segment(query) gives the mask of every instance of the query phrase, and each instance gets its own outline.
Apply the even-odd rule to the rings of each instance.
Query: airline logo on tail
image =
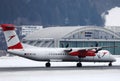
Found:
[[[11,35],[13,36],[10,36],[8,42],[15,37],[15,35]]]
[[[0,25],[0,26],[2,29],[4,33],[6,42],[8,47],[8,49],[23,49],[23,47],[15,31],[15,26],[11,24],[4,24]]]

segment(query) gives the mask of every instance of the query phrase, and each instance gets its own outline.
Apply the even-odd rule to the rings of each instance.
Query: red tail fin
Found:
[[[2,24],[1,26],[4,33],[5,37],[7,43],[8,49],[23,49],[23,47],[15,31],[15,26],[12,24]]]

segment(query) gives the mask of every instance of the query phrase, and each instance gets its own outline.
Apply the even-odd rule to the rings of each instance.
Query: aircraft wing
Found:
[[[78,48],[73,48],[65,49],[64,51],[68,53],[69,55],[74,56],[84,57],[89,56],[94,56],[97,55],[95,54],[99,52],[98,51],[102,50],[104,48],[109,48],[118,47],[116,46],[104,46],[102,47],[92,47]]]

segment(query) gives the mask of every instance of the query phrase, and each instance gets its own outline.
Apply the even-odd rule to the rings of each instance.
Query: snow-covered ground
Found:
[[[26,71],[22,72],[12,72],[12,73],[10,72],[0,73],[0,81],[120,81],[120,70],[72,70],[74,71],[70,70],[71,71],[66,70],[66,71],[64,70],[62,71],[31,71],[27,72],[29,71],[24,72]]]
[[[74,81],[72,80],[77,81],[82,81],[80,80],[85,81],[108,81],[106,80],[111,81],[120,81],[120,69],[102,69],[94,70],[96,69],[88,70],[83,69],[85,70],[72,69],[74,70],[36,70],[30,71],[32,70],[27,71],[23,70],[25,71],[10,71],[6,72],[8,71],[3,72],[5,71],[0,72],[0,81]],[[0,57],[0,68],[7,67],[17,67],[15,68],[20,67],[43,67],[45,63],[46,62],[39,62],[26,59],[19,57]],[[52,62],[52,66],[74,66],[77,64],[74,62],[69,62],[65,63],[61,62]],[[107,63],[83,63],[83,66],[101,66],[101,65],[103,66],[109,64]],[[112,64],[115,65],[120,65],[120,57],[116,57],[117,61],[114,63]]]
[[[111,8],[113,9],[109,10],[107,15],[105,15],[105,26],[120,26],[120,7],[114,7],[116,8]]]
[[[0,67],[45,67],[45,63],[47,62],[35,61],[24,58],[16,56],[12,57],[0,57]],[[51,62],[51,66],[76,66],[76,62]],[[100,65],[106,66],[109,64],[107,63],[97,63],[89,62],[85,62],[84,61],[83,66],[102,66]],[[119,65],[120,63],[120,56],[118,56],[116,57],[117,61],[112,64],[114,65]]]

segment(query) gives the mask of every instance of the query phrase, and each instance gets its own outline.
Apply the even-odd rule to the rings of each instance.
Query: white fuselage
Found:
[[[78,56],[73,56],[69,55],[69,54],[63,50],[66,50],[66,48],[37,48],[38,47],[34,48],[28,48],[27,50],[27,48],[23,50],[24,49],[18,50],[8,50],[9,53],[20,56],[34,60],[41,61],[56,61],[54,62],[61,61],[67,61],[65,62],[69,61],[73,62],[76,61],[76,62],[80,60],[82,62],[111,62],[115,61],[115,59],[111,54],[110,52],[106,50],[102,50],[95,54],[97,55],[93,56],[87,56],[83,58],[79,58]],[[79,49],[80,48],[72,48],[73,51],[75,51]],[[69,49],[68,47],[67,50],[68,49]],[[104,54],[105,53],[107,54]]]

